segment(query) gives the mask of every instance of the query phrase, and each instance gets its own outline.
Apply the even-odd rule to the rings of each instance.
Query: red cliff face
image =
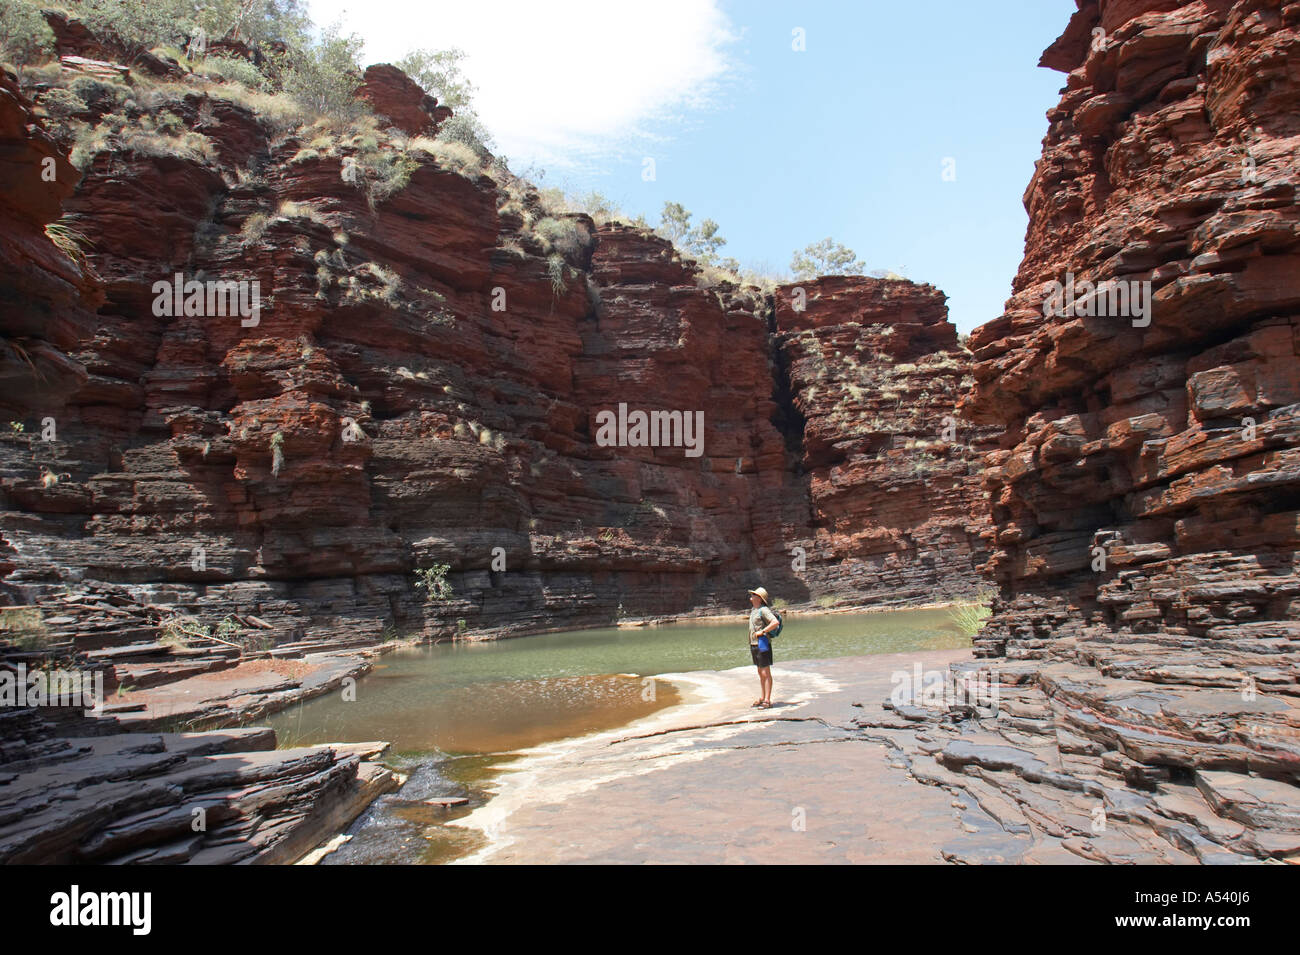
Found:
[[[1295,156],[1300,145],[1300,4],[1259,1],[1121,2],[1087,0],[1043,63],[1069,73],[1025,201],[1031,217],[1025,256],[1004,315],[973,333],[976,387],[964,410],[975,420],[1006,429],[985,473],[995,532],[990,568],[1003,595],[977,646],[982,653],[1039,660],[1044,684],[1075,730],[1148,763],[1294,773],[1300,761],[1296,745],[1300,591],[1295,555],[1300,533],[1300,232]],[[1106,292],[1108,315],[1086,298],[1086,285],[1120,281],[1131,296],[1151,289],[1145,314]],[[1073,281],[1076,309],[1061,314],[1050,300]]]
[[[787,372],[793,408],[804,422],[800,466],[808,489],[809,528],[791,528],[808,550],[816,591],[857,593],[881,604],[936,600],[946,595],[968,594],[979,585],[977,566],[986,555],[981,535],[988,527],[980,480],[980,451],[987,447],[989,428],[975,428],[958,418],[955,404],[971,383],[970,358],[947,319],[946,296],[931,285],[846,276],[779,288],[775,297],[775,324],[782,365]]]
[[[968,451],[977,433],[959,421],[945,439],[943,422],[969,369],[936,289],[904,282],[828,278],[807,284],[808,310],[793,316],[785,298],[723,284],[709,288],[663,239],[620,225],[597,229],[586,215],[547,216],[536,194],[503,171],[467,167],[461,155],[394,132],[289,135],[213,87],[175,90],[121,106],[132,123],[158,130],[163,112],[179,120],[163,140],[110,135],[63,206],[86,235],[105,291],[97,316],[61,347],[85,372],[68,395],[29,395],[26,433],[3,436],[5,536],[18,554],[4,583],[13,602],[41,604],[82,579],[127,587],[140,603],[174,606],[210,619],[233,611],[258,615],[281,634],[377,634],[388,626],[447,635],[463,627],[487,634],[613,622],[617,617],[743,607],[745,589],[762,582],[792,602],[920,602],[942,581],[949,591],[974,588],[978,499]],[[186,282],[258,283],[257,314],[184,307]],[[434,603],[412,587],[414,570],[449,563],[454,596]],[[394,103],[395,80],[372,70],[367,79],[379,111],[399,122],[411,112]],[[607,431],[604,419],[665,412],[642,441],[634,427]],[[41,442],[31,429],[42,415],[57,421],[57,441]],[[417,89],[410,109],[430,115]]]
[[[21,417],[37,403],[59,400],[87,378],[85,369],[67,353],[91,332],[98,289],[90,270],[54,244],[45,228],[61,217],[60,205],[74,190],[80,175],[44,129],[31,106],[8,74],[0,74],[0,410],[5,422]]]
[[[358,98],[368,101],[376,113],[386,118],[397,128],[410,135],[434,135],[440,123],[451,116],[451,109],[438,105],[436,98],[424,93],[423,89],[397,67],[387,64],[377,64],[369,67],[357,92]]]

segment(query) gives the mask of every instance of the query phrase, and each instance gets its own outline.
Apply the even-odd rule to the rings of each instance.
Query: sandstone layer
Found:
[[[808,500],[796,499],[800,512],[787,511],[790,533],[798,537],[806,506],[808,574],[813,592],[856,595],[877,606],[966,596],[984,585],[976,569],[986,557],[987,506],[981,487],[982,457],[997,429],[974,427],[959,419],[955,407],[972,383],[969,358],[947,316],[944,294],[933,287],[905,281],[835,276],[776,290],[774,316],[781,381],[788,386],[792,416],[799,423],[789,431],[801,441],[798,471],[806,483]]]
[[[55,710],[5,708],[0,713],[0,850],[0,864],[279,864],[295,862],[335,831],[348,825],[374,797],[397,788],[398,778],[374,761],[387,744],[364,743],[277,749],[274,731],[256,728],[194,733],[105,733],[102,720],[71,719]],[[48,716],[63,725],[50,726]]]
[[[69,302],[39,306],[79,331],[60,338],[35,327],[32,334],[78,374],[60,394],[10,389],[15,427],[0,436],[4,538],[15,551],[2,586],[9,601],[61,616],[66,595],[89,583],[123,588],[149,625],[168,608],[207,620],[250,614],[270,624],[275,641],[380,635],[391,629],[434,636],[506,634],[742,606],[744,590],[761,582],[793,604],[916,603],[975,588],[983,497],[973,478],[973,428],[944,436],[970,356],[959,347],[938,290],[904,281],[829,278],[807,283],[808,311],[793,314],[784,296],[705,280],[697,267],[652,233],[544,209],[537,192],[496,163],[477,164],[424,136],[442,110],[390,66],[369,70],[364,89],[382,115],[377,126],[342,133],[288,128],[208,80],[112,75],[111,65],[65,55],[62,77],[32,84],[38,112],[55,85],[95,70],[98,85],[72,120],[105,130],[74,193],[55,197],[85,239],[100,299],[88,324]],[[609,446],[598,439],[598,415],[620,408],[704,416],[701,446]],[[154,288],[155,284],[195,281],[260,283],[258,316],[175,314]],[[447,563],[453,596],[434,602],[413,586],[415,571]],[[47,273],[5,281],[26,290],[72,266],[51,260]]]
[[[1214,2],[1085,2],[1042,62],[1069,75],[1025,199],[1030,218],[1025,257],[1003,316],[972,333],[975,387],[962,409],[972,420],[1003,429],[984,475],[992,509],[992,555],[986,566],[1001,588],[994,615],[976,641],[977,653],[1025,663],[1016,680],[1036,694],[1027,728],[1082,763],[1079,773],[1116,773],[1145,788],[1193,782],[1207,794],[1264,779],[1256,787],[1279,808],[1265,835],[1201,834],[1262,856],[1300,852],[1294,785],[1300,765],[1300,577],[1296,562],[1300,512],[1300,227],[1295,158],[1300,138],[1300,4],[1245,0]],[[1134,297],[1150,288],[1149,309],[1115,314],[1116,295],[1087,299],[1085,283],[1121,282]],[[1064,287],[1079,290],[1072,310],[1051,301]],[[1253,774],[1235,782],[1220,773]]]

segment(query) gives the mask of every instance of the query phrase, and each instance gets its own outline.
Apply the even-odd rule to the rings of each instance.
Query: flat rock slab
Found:
[[[1135,790],[1099,757],[1061,751],[1047,696],[1031,681],[1032,667],[1006,681],[1008,712],[954,723],[932,709],[923,722],[883,708],[897,672],[970,665],[968,651],[927,652],[786,663],[774,668],[776,707],[753,710],[753,668],[662,675],[683,693],[683,702],[621,729],[529,749],[500,772],[492,799],[449,825],[477,829],[485,845],[457,863],[629,863],[1238,864],[1258,861],[1262,848],[1279,856],[1300,834],[1279,828],[1251,830],[1227,813],[1220,816],[1192,785],[1165,782],[1156,793]],[[1290,791],[1228,773],[1206,775],[1204,783],[1241,814],[1267,812],[1276,823]],[[1120,689],[1129,699],[1180,696],[1134,684]],[[1056,671],[1063,682],[1077,675]]]
[[[338,687],[346,677],[358,677],[371,670],[372,660],[386,650],[370,647],[311,654],[297,660],[247,660],[236,666],[195,675],[185,679],[128,693],[112,700],[113,714],[122,725],[133,729],[173,730],[178,729],[199,730],[252,721]]]
[[[1196,787],[1219,815],[1235,820],[1252,828],[1292,830],[1300,835],[1300,788],[1281,781],[1226,772],[1198,771],[1195,778]]]
[[[374,798],[397,787],[395,774],[370,759],[384,751],[385,743],[355,743],[275,750],[275,734],[268,728],[246,728],[203,733],[126,733],[106,736],[61,738],[66,747],[41,762],[33,758],[19,773],[0,776],[0,862],[7,863],[269,863],[291,863],[350,823]]]
[[[918,662],[933,670],[970,657],[968,651],[933,651],[781,664],[774,668],[775,698],[781,703],[766,711],[750,709],[756,683],[753,668],[664,676],[684,692],[684,702],[622,729],[531,749],[501,775],[498,794],[456,824],[482,830],[489,846],[461,862],[532,863],[944,863],[946,847],[960,842],[959,861],[1010,861],[1034,844],[1030,838],[1009,833],[977,807],[959,804],[942,787],[921,785],[893,764],[897,758],[889,744],[870,738],[852,722],[863,713],[853,702],[888,698],[893,674]]]

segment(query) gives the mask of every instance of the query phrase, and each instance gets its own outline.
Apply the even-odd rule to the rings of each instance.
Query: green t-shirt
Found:
[[[763,606],[752,608],[749,620],[749,643],[752,647],[758,644],[757,631],[776,622],[775,616],[769,607]]]

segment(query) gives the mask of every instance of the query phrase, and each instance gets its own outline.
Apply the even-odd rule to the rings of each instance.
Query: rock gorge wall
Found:
[[[981,488],[982,454],[990,448],[995,429],[972,426],[958,418],[956,404],[972,385],[969,358],[947,318],[946,297],[933,286],[879,279],[828,276],[810,287],[784,286],[773,296],[778,362],[788,383],[797,418],[802,421],[799,469],[806,482],[811,519],[808,531],[809,577],[818,592],[866,594],[874,604],[933,600],[968,594],[985,586],[974,570],[987,556],[988,513]],[[792,514],[790,532],[798,536],[798,514]]]
[[[0,266],[6,279],[0,287],[0,333],[5,337],[0,353],[0,411],[18,411],[31,406],[60,400],[86,379],[84,369],[66,355],[94,329],[94,310],[100,300],[96,282],[50,242],[44,226],[60,218],[62,201],[71,195],[80,177],[56,142],[46,133],[11,75],[0,74],[0,243]]]
[[[989,569],[1002,590],[992,620],[977,640],[977,652],[1029,661],[1025,670],[1046,690],[1061,733],[1071,733],[1071,752],[1104,751],[1170,772],[1210,769],[1249,770],[1293,779],[1300,764],[1296,697],[1300,690],[1300,580],[1295,559],[1300,517],[1300,170],[1300,3],[1259,0],[1176,2],[1083,0],[1064,35],[1044,55],[1043,64],[1069,74],[1024,201],[1031,215],[1025,257],[1003,316],[972,334],[976,385],[962,411],[973,420],[1005,430],[984,474],[995,528]],[[1069,272],[1079,281],[1151,282],[1151,319],[1044,314],[1044,301]]]
[[[974,480],[972,432],[941,441],[967,364],[937,290],[904,282],[829,278],[806,284],[807,308],[795,313],[788,295],[703,283],[696,268],[654,235],[573,215],[559,223],[576,241],[558,244],[538,230],[538,197],[396,132],[306,140],[222,95],[220,87],[159,81],[116,107],[136,125],[167,115],[186,149],[145,149],[118,132],[93,159],[73,192],[71,175],[11,222],[32,252],[7,252],[5,330],[66,366],[68,386],[50,393],[11,375],[2,401],[23,429],[0,436],[7,598],[68,611],[54,595],[92,582],[120,587],[121,601],[175,607],[210,619],[229,612],[254,613],[280,631],[375,635],[388,626],[442,635],[464,626],[485,634],[614,622],[618,617],[740,607],[745,588],[762,582],[793,603],[909,603],[976,588],[981,498]],[[703,455],[691,457],[680,447],[600,447],[595,415],[624,402],[630,409],[704,411]],[[154,284],[180,273],[186,280],[259,281],[264,301],[255,327],[236,316],[156,315]],[[392,71],[370,72],[367,95],[413,130],[443,117],[430,102],[383,103],[405,87]],[[82,271],[39,234],[60,202],[92,247]],[[448,562],[455,596],[431,605],[412,586],[414,569]],[[39,122],[14,120],[5,127],[22,165],[46,148]],[[90,102],[81,119],[94,125],[114,106]],[[42,440],[43,418],[55,419],[57,439]],[[505,572],[493,569],[493,548],[503,548]],[[9,110],[33,111],[15,90]],[[64,58],[65,71],[100,68]]]

